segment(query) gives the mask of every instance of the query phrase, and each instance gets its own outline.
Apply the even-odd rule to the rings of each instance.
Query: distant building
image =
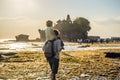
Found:
[[[15,36],[17,42],[18,41],[29,41],[29,35],[20,34],[20,35]]]

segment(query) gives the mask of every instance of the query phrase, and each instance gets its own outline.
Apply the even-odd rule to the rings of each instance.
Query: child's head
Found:
[[[60,33],[58,30],[54,30],[55,35],[58,36]]]
[[[53,23],[51,20],[48,20],[46,23],[47,28],[48,27],[52,27]]]

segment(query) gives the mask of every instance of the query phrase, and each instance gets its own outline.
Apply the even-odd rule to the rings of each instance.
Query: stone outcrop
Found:
[[[16,41],[29,41],[29,35],[21,34],[16,36],[15,35]]]

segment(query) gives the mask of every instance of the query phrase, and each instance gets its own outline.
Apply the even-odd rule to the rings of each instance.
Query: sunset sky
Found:
[[[91,30],[89,33],[89,35],[100,36],[104,38],[107,37],[120,37],[120,0],[0,0],[0,39],[9,38],[15,38],[15,36],[21,34],[25,34],[30,35],[30,38],[33,39],[39,37],[38,29],[45,29],[45,22],[48,20],[53,20],[53,21],[55,24],[58,19],[65,19],[68,13],[69,14],[70,14],[72,20],[73,20],[77,17],[83,17],[89,20],[91,24],[90,24],[92,29]]]

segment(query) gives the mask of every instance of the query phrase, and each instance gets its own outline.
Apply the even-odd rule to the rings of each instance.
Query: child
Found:
[[[46,23],[47,28],[46,28],[45,32],[46,40],[53,40],[57,37],[56,36],[53,29],[52,28],[53,22],[50,20],[49,19]]]

